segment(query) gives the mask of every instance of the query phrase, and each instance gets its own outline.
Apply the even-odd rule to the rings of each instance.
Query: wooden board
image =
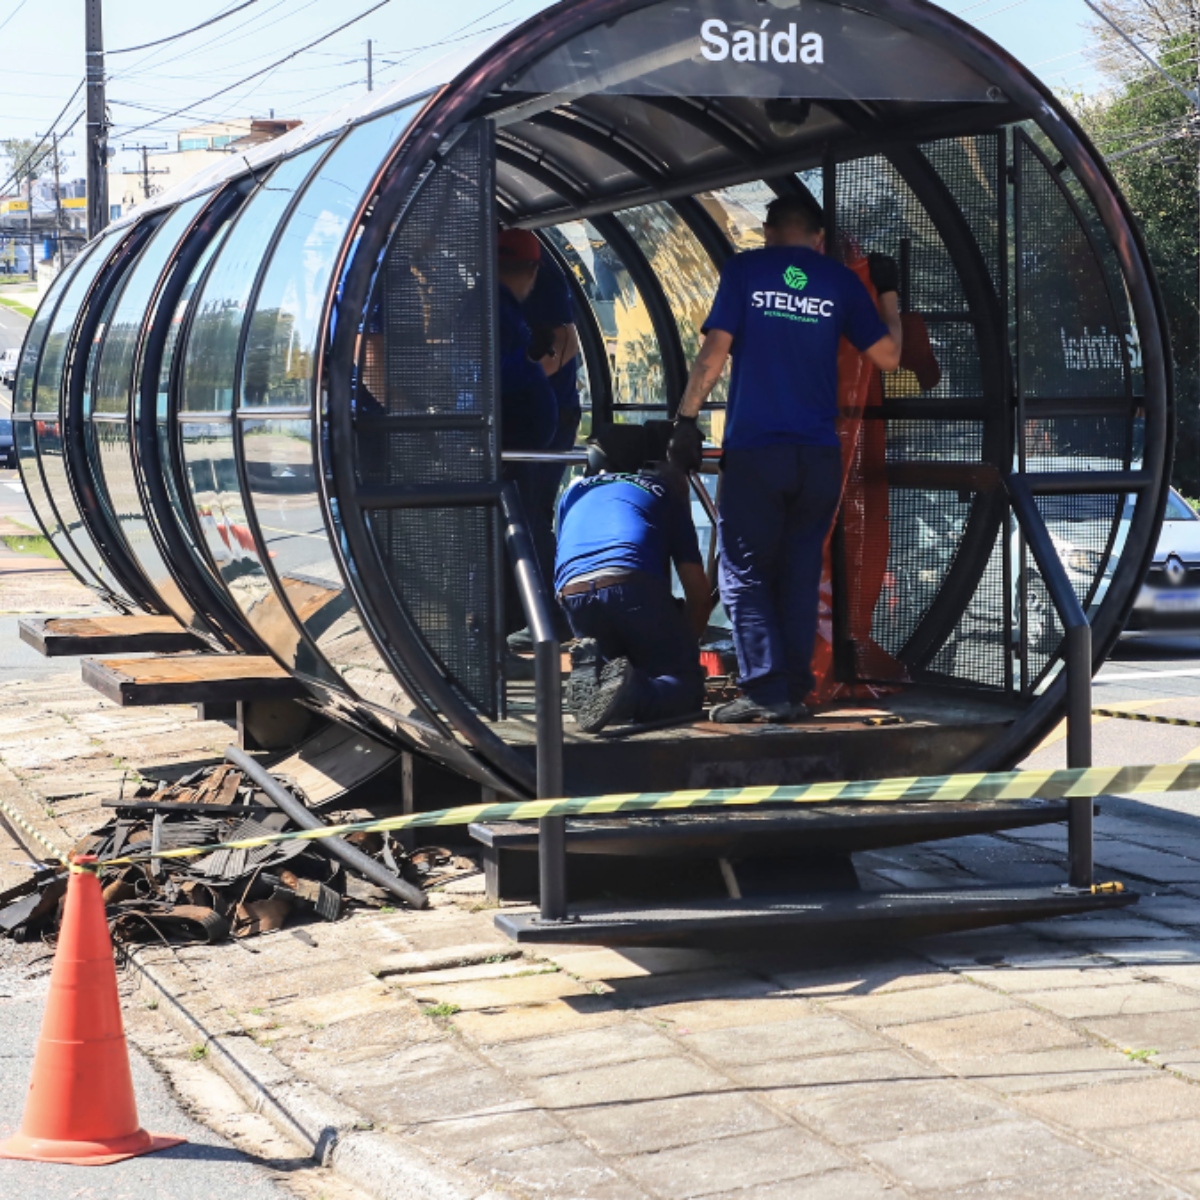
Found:
[[[303,687],[272,660],[264,656],[201,654],[182,654],[165,657],[133,659],[84,659],[82,663],[82,681],[123,707],[165,704],[213,703],[225,701],[296,698],[305,695]]]
[[[117,654],[141,652],[161,654],[201,650],[204,644],[173,617],[140,615],[79,618],[47,617],[25,618],[19,622],[20,639],[46,657],[63,657],[93,654]]]
[[[311,807],[323,807],[375,776],[397,760],[400,751],[352,729],[337,725],[330,725],[310,738],[293,753],[271,764],[269,768],[273,774],[289,777],[302,789]]]

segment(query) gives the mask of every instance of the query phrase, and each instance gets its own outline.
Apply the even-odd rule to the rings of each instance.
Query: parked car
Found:
[[[0,352],[0,382],[9,389],[13,391],[20,352],[18,348],[10,348]]]
[[[0,461],[8,468],[16,468],[18,464],[14,437],[12,419],[6,418],[0,418]]]
[[[1157,543],[1153,560],[1126,626],[1126,632],[1158,632],[1163,631],[1200,632],[1200,516],[1182,496],[1172,489],[1169,494],[1162,529]]]

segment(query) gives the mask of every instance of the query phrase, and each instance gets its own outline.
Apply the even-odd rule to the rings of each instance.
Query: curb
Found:
[[[269,1119],[283,1135],[297,1143],[313,1160],[377,1200],[515,1200],[510,1194],[497,1190],[455,1168],[448,1167],[391,1133],[376,1129],[356,1111],[325,1093],[314,1084],[296,1079],[290,1069],[243,1032],[210,1028],[203,1015],[190,1010],[188,998],[204,996],[203,987],[176,961],[155,961],[153,946],[128,950],[125,957],[146,984],[168,1003],[163,1013],[179,1031],[206,1048],[208,1061],[253,1110]]]

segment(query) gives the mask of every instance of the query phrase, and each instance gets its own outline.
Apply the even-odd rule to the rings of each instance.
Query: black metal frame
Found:
[[[94,281],[78,315],[67,350],[65,384],[60,400],[60,421],[67,477],[76,505],[109,569],[140,607],[155,614],[166,610],[126,547],[123,535],[112,521],[91,477],[91,465],[86,443],[89,423],[84,420],[83,397],[89,365],[98,369],[101,352],[91,364],[91,350],[105,306],[127,274],[145,244],[161,222],[164,214],[156,214],[134,226]]]

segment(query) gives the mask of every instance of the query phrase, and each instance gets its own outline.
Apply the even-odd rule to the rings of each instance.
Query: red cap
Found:
[[[514,228],[501,230],[498,235],[498,256],[501,261],[532,263],[539,262],[541,257],[541,246],[535,235],[527,230]]]

